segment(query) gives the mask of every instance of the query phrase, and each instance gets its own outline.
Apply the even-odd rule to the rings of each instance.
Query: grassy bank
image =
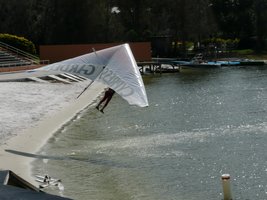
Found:
[[[258,53],[251,49],[245,49],[241,50],[234,50],[233,52],[237,54],[241,57],[250,59],[261,60],[267,60],[267,52],[264,52]]]

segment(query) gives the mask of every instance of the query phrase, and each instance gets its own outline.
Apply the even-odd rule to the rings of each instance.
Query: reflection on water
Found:
[[[266,114],[267,108],[266,79],[267,71],[263,68],[248,67],[246,68],[223,68],[205,73],[149,75],[144,76],[150,106],[146,108],[141,108],[130,106],[116,94],[112,100],[104,115],[93,108],[84,111],[78,119],[68,124],[58,132],[40,152],[40,154],[69,159],[39,159],[34,162],[34,173],[47,174],[62,179],[65,189],[63,195],[76,199],[112,200],[139,199],[145,200],[180,199],[192,200],[207,199],[222,199],[222,191],[220,178],[223,173],[231,173],[231,180],[232,192],[235,199],[267,199],[267,161],[265,153],[267,134],[267,123]],[[50,193],[59,194],[57,190],[48,189]]]

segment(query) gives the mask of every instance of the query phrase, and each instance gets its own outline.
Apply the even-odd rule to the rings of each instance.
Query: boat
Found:
[[[213,62],[220,63],[221,63],[221,66],[261,66],[265,65],[265,62],[260,60],[244,59],[239,59],[235,60],[225,61],[221,60],[223,61],[217,60],[219,61],[215,61]]]
[[[228,61],[221,60],[210,62],[208,63],[220,63],[222,67],[223,66],[260,66],[265,65],[265,62],[263,61],[258,60],[244,59],[240,59]]]
[[[41,200],[66,200],[71,198],[67,198],[49,194],[44,192],[44,191],[39,188],[36,187],[19,176],[12,171],[10,170],[2,170],[4,171],[0,171],[0,183],[1,181],[0,188],[0,199],[4,199],[25,200],[32,200],[36,199]]]
[[[190,61],[174,61],[173,63],[180,66],[179,67],[180,72],[186,72],[201,71],[209,69],[217,69],[218,67],[229,66],[261,66],[265,65],[265,62],[263,61],[246,59],[228,60],[222,60],[208,61],[204,61],[202,60],[200,55],[199,55],[195,57]]]
[[[246,59],[248,60],[241,60],[240,63],[241,66],[261,66],[265,65],[265,62],[263,61],[256,60],[252,60]]]
[[[184,73],[185,72],[190,72],[203,71],[213,69],[217,69],[221,67],[221,63],[213,62],[198,62],[193,61],[186,63],[182,63],[178,66],[181,66],[179,67],[179,71]]]
[[[211,61],[207,63],[212,64],[220,64],[222,66],[239,66],[240,65],[240,61],[229,61],[220,60],[216,61]]]
[[[220,62],[208,62],[203,60],[203,55],[201,54],[197,54],[196,56],[191,59],[193,60],[187,61],[174,61],[172,62],[176,65],[179,65],[179,71],[182,72],[187,72],[202,71],[206,69],[214,69],[222,66]]]

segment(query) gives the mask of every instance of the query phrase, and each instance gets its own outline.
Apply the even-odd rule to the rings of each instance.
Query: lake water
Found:
[[[75,199],[111,200],[191,200],[222,199],[221,175],[228,172],[231,176],[231,187],[234,199],[267,199],[267,155],[266,151],[267,143],[267,68],[263,67],[227,67],[208,71],[202,73],[143,75],[150,106],[146,108],[141,108],[129,105],[116,94],[106,109],[104,116],[93,107],[84,111],[75,119],[66,125],[53,136],[39,154],[51,155],[51,159],[37,160],[33,163],[33,174],[45,174],[62,179],[65,188],[62,193],[56,188],[47,188],[47,192]]]

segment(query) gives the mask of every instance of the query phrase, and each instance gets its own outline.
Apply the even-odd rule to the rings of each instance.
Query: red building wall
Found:
[[[93,47],[96,51],[106,48],[122,44],[120,43],[108,43],[106,44],[92,44],[70,45],[41,45],[40,48],[40,59],[43,60],[49,60],[50,63],[52,63],[60,61],[79,56],[85,54],[93,52]],[[151,59],[151,43],[149,42],[138,42],[134,43],[129,43],[130,46],[134,56],[137,62],[146,61],[150,61]]]

